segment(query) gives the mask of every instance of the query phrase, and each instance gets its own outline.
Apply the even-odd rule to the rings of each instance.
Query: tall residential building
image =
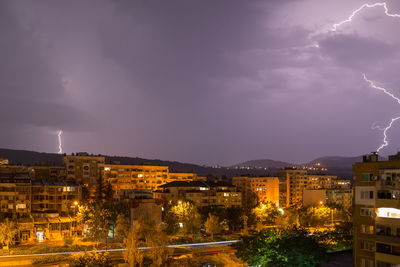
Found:
[[[337,176],[324,175],[308,174],[306,170],[300,170],[292,168],[285,168],[277,172],[279,179],[279,199],[281,207],[286,207],[303,202],[303,189],[323,189],[346,188],[346,185],[350,185],[350,183],[343,180],[339,180]]]
[[[355,201],[353,217],[354,221],[354,263],[356,267],[368,267],[376,266],[381,267],[400,266],[400,153],[393,156],[389,156],[389,160],[385,161],[379,161],[377,153],[373,153],[363,158],[363,162],[357,163],[353,165],[353,171],[355,175],[354,187],[355,195]]]
[[[252,196],[257,196],[258,200],[262,202],[269,201],[274,202],[279,208],[279,181],[278,177],[251,177],[243,176],[241,177],[233,177],[232,180],[233,185],[235,185],[242,194],[243,204],[245,204],[249,201]]]
[[[85,152],[82,152],[70,155],[63,156],[63,164],[66,168],[68,180],[73,180],[80,184],[86,185],[92,190],[96,184],[97,180],[101,174],[101,169],[103,168],[105,161],[105,157],[101,156],[96,156],[90,155]]]

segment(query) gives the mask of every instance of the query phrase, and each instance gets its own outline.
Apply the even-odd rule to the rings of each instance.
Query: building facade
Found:
[[[237,191],[234,186],[221,182],[188,181],[175,181],[159,186],[158,188],[154,193],[154,199],[161,199],[166,202],[177,203],[180,201],[192,201],[197,207],[212,206],[236,207],[242,205],[241,192]]]
[[[355,175],[354,187],[355,195],[354,211],[353,215],[354,221],[354,263],[356,267],[369,266],[387,267],[392,266],[400,266],[400,154],[389,156],[389,160],[385,161],[379,161],[376,153],[363,157],[363,162],[357,163],[353,165],[353,171]]]
[[[137,165],[106,164],[105,163],[102,173],[104,180],[111,183],[115,195],[114,198],[118,198],[122,191],[127,190],[147,190],[154,191],[160,186],[175,181],[184,181],[205,180],[205,177],[199,177],[194,173],[170,173],[168,166]]]
[[[278,177],[251,177],[243,176],[241,177],[232,177],[232,184],[238,188],[242,195],[243,204],[247,203],[254,196],[256,196],[259,202],[263,202],[270,201],[274,203],[279,208],[279,181]]]
[[[293,168],[285,168],[277,172],[279,179],[279,200],[282,207],[287,207],[292,205],[301,204],[303,203],[303,190],[308,189],[337,189],[342,188],[348,190],[350,186],[350,182],[345,180],[340,180],[337,176],[323,175],[308,174],[306,170],[300,170]]]
[[[75,153],[77,154],[68,155],[64,156],[62,162],[66,169],[67,173],[67,180],[74,180],[79,184],[84,185],[93,190],[101,174],[101,171],[104,165],[105,161],[105,157],[101,156],[96,156],[90,155],[85,152]]]
[[[348,189],[342,188],[336,189],[303,189],[303,206],[307,206],[330,205],[343,207],[348,208],[352,206],[352,191],[349,187]]]

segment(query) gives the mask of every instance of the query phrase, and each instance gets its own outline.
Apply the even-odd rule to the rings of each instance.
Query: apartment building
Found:
[[[204,177],[199,177],[194,173],[170,173],[168,166],[137,165],[106,164],[105,163],[102,173],[104,180],[110,182],[112,186],[115,195],[114,198],[118,198],[124,190],[148,190],[152,191],[157,189],[161,185],[174,181],[182,181],[205,180],[207,179]]]
[[[73,181],[55,182],[35,181],[31,181],[31,213],[33,217],[39,217],[46,213],[56,213],[62,216],[74,216],[77,210],[77,206],[81,199],[81,188],[78,184]]]
[[[341,180],[336,176],[308,174],[306,170],[300,170],[293,168],[285,168],[277,172],[279,179],[279,199],[281,207],[286,207],[300,203],[301,205],[303,202],[303,190],[308,189],[338,189],[337,193],[332,192],[332,196],[339,195],[340,189],[346,190],[343,193],[347,192],[350,188],[350,181]]]
[[[241,192],[237,191],[235,186],[222,182],[187,181],[175,181],[159,186],[154,193],[154,199],[161,199],[165,201],[177,203],[180,201],[192,201],[197,207],[210,206],[216,206],[233,207],[242,205]]]
[[[352,206],[352,190],[349,188],[341,188],[337,189],[303,189],[303,202],[302,202],[304,206],[308,206],[329,205],[339,206],[347,208]]]
[[[258,201],[263,202],[270,201],[274,203],[279,207],[279,181],[278,177],[251,177],[244,176],[240,177],[232,177],[232,184],[238,188],[242,195],[243,204],[247,203],[254,195],[258,198]]]
[[[80,184],[87,186],[93,191],[94,191],[97,180],[98,180],[105,162],[105,157],[101,156],[97,156],[91,155],[85,152],[75,153],[77,154],[68,155],[64,156],[62,162],[66,169],[67,173],[67,180],[73,180]]]
[[[355,175],[354,187],[355,195],[354,211],[353,215],[354,221],[354,265],[357,267],[368,267],[376,266],[381,267],[400,266],[400,154],[389,156],[389,160],[385,161],[379,161],[377,153],[373,153],[370,155],[364,156],[363,161],[353,165],[353,171]]]
[[[28,168],[30,172],[30,175],[33,180],[42,181],[63,181],[67,180],[67,171],[65,166],[33,166]]]
[[[29,176],[29,173],[25,172],[26,173],[0,173],[0,214],[2,218],[20,218],[29,217],[31,213],[31,180]]]
[[[114,192],[116,196],[120,195],[120,190],[135,190],[137,189],[154,191],[158,186],[169,182],[169,170],[167,166],[134,165],[106,164],[105,163],[102,173],[104,180],[110,182],[112,186]]]

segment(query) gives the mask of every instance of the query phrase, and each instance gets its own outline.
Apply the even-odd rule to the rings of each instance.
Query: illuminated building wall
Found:
[[[332,204],[344,207],[351,207],[352,203],[352,189],[345,189],[339,188],[341,189],[303,189],[303,206],[317,206],[322,204],[324,205],[328,205]]]
[[[179,201],[192,201],[197,207],[210,206],[222,206],[227,207],[242,206],[242,193],[237,191],[235,186],[222,182],[187,181],[176,181],[160,186],[154,193],[154,199],[161,199],[167,202],[179,203]]]
[[[253,195],[257,196],[258,200],[261,202],[270,201],[274,203],[279,207],[279,181],[278,177],[248,177],[242,176],[244,177],[233,177],[232,180],[233,185],[235,185],[242,194],[243,200],[243,204],[247,203],[252,196]]]
[[[137,165],[105,164],[102,173],[105,180],[110,182],[113,188],[116,198],[120,195],[119,191],[126,190],[134,190],[138,189],[154,191],[161,185],[174,181],[191,181],[206,180],[206,177],[199,177],[194,173],[170,173],[168,166]]]
[[[81,187],[73,181],[61,182],[52,182],[32,181],[31,192],[31,212],[34,217],[40,216],[40,214],[50,212],[57,213],[61,216],[74,216],[77,207],[73,204],[76,202],[80,203],[81,197]]]
[[[400,154],[389,156],[389,160],[385,161],[378,161],[377,154],[372,154],[364,157],[363,162],[357,163],[353,165],[353,171],[355,175],[354,188],[355,195],[354,200],[354,261],[356,267],[367,266],[400,266]]]
[[[67,179],[76,181],[78,184],[82,184],[88,186],[93,191],[95,187],[98,177],[99,179],[100,172],[105,162],[105,157],[101,156],[92,156],[84,152],[68,155],[63,157],[63,165],[65,166],[67,173]]]
[[[303,204],[303,190],[308,189],[336,189],[341,188],[349,190],[350,188],[350,182],[343,180],[339,180],[337,176],[322,175],[308,174],[306,170],[301,170],[290,168],[286,168],[277,172],[279,179],[279,200],[282,207],[285,207],[297,204]]]

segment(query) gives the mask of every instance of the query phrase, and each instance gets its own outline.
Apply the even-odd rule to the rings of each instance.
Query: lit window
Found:
[[[400,219],[400,209],[390,208],[378,208],[377,216],[379,217],[392,218]]]

